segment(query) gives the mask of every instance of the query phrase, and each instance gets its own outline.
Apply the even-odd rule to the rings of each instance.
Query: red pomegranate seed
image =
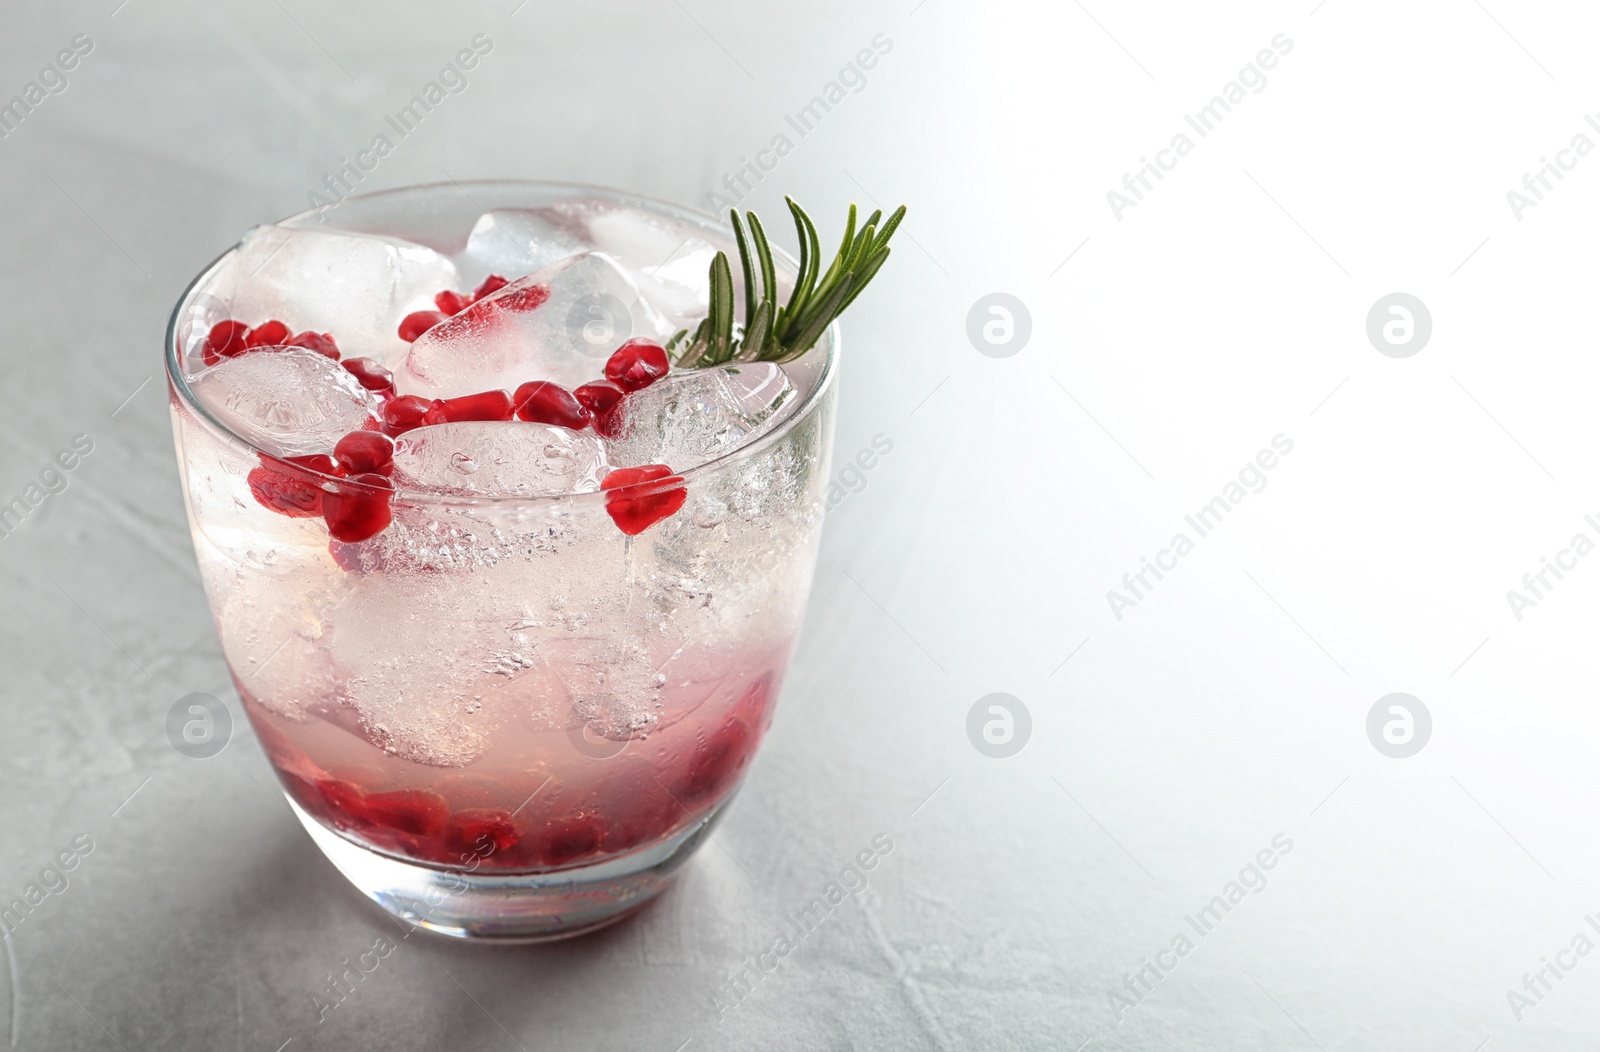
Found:
[[[436,401],[424,417],[423,422],[429,424],[469,421],[504,421],[513,419],[513,405],[511,397],[502,389]]]
[[[372,570],[368,562],[363,556],[364,548],[359,544],[350,544],[330,539],[329,544],[329,554],[345,572],[365,575]]]
[[[687,494],[681,477],[674,475],[667,465],[656,464],[630,468],[621,468],[608,473],[601,483],[601,489],[608,492],[605,509],[624,535],[633,536],[679,511],[685,503]]]
[[[639,845],[658,841],[693,816],[656,782],[650,781],[630,797],[626,808],[616,824],[608,829],[603,843],[608,852],[622,851]]]
[[[312,783],[291,771],[278,766],[278,754],[269,747],[268,756],[273,760],[276,774],[281,784],[291,799],[303,809],[315,816],[324,813],[324,806]],[[264,747],[268,744],[263,740]]]
[[[247,482],[254,498],[263,507],[288,517],[315,517],[322,514],[324,495],[322,475],[338,476],[343,474],[332,458],[323,454],[281,458],[258,454],[261,465],[248,473]]]
[[[626,342],[607,359],[604,371],[606,378],[627,391],[634,391],[646,387],[665,376],[671,367],[665,349],[651,341],[643,339],[633,339]]]
[[[364,430],[348,433],[335,445],[333,455],[345,472],[352,476],[371,472],[387,476],[393,473],[393,439],[377,431]]]
[[[216,324],[210,329],[202,349],[202,360],[205,365],[214,365],[222,358],[235,356],[246,350],[249,327],[242,322],[234,320],[226,320]]]
[[[681,483],[681,478],[673,476],[669,466],[662,464],[652,464],[635,467],[618,468],[608,473],[601,485],[601,490],[607,490],[625,487],[641,486],[646,483],[652,483],[662,480],[665,485]]]
[[[437,311],[424,311],[409,313],[401,322],[398,328],[398,335],[404,341],[409,343],[413,342],[428,330],[449,319],[445,315]]]
[[[432,836],[443,829],[447,815],[447,808],[443,798],[431,792],[420,790],[398,790],[366,795],[364,802],[365,817],[373,823],[414,835]]]
[[[444,831],[444,838],[449,849],[456,853],[456,859],[475,854],[481,857],[503,856],[517,845],[519,838],[510,814],[503,810],[486,808],[465,810],[451,815]]]
[[[472,297],[474,301],[488,296],[509,284],[508,280],[500,275],[490,274],[473,292]]]
[[[434,301],[439,310],[449,316],[454,316],[471,303],[470,297],[465,296],[452,290],[445,290],[436,294]]]
[[[598,850],[603,833],[603,829],[597,820],[589,817],[580,817],[572,819],[560,819],[550,822],[540,834],[539,854],[541,863],[551,866],[560,866]]]
[[[517,415],[521,420],[557,425],[581,431],[591,420],[592,413],[575,398],[573,394],[559,385],[549,381],[531,381],[518,387],[513,397]]]
[[[393,393],[394,387],[393,373],[372,358],[359,357],[346,360],[342,362],[345,369],[354,375],[363,388],[380,393]]]
[[[334,824],[343,827],[366,825],[364,801],[364,795],[360,789],[348,783],[332,779],[320,779],[315,782],[315,788],[327,805],[326,809]]]
[[[387,434],[394,436],[423,425],[426,415],[437,406],[442,404],[439,400],[423,398],[415,395],[403,395],[391,399],[383,405],[383,429]]]
[[[252,330],[246,340],[246,347],[251,348],[266,346],[280,346],[286,344],[291,332],[287,325],[280,321],[274,320],[269,320]]]
[[[574,398],[592,413],[594,428],[602,437],[615,438],[620,436],[623,423],[623,412],[619,405],[625,394],[622,388],[608,380],[598,380],[580,386],[573,391]]]
[[[542,285],[533,285],[528,287],[507,292],[502,296],[492,302],[495,307],[514,312],[525,312],[534,310],[547,301],[550,295],[549,287]]]
[[[607,380],[600,380],[581,385],[572,392],[575,400],[595,414],[605,413],[613,409],[625,394],[622,388]]]
[[[351,477],[346,484],[337,484],[322,496],[322,513],[330,534],[336,540],[353,543],[366,540],[383,531],[390,523],[392,516],[393,483],[383,474],[365,473]]]
[[[755,736],[748,725],[734,717],[696,750],[679,796],[686,804],[716,797],[732,787],[738,775],[752,754]]]
[[[288,341],[288,345],[312,350],[336,361],[340,360],[340,352],[331,334],[307,331],[298,334]]]

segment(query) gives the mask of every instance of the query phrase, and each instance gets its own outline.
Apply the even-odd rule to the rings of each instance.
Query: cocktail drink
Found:
[[[196,279],[175,309],[166,347],[173,419],[194,544],[208,599],[242,703],[300,821],[347,878],[390,911],[438,932],[482,938],[535,939],[574,934],[618,918],[658,893],[728,804],[768,727],[804,612],[821,526],[832,426],[838,313],[774,312],[766,303],[818,282],[815,247],[798,268],[760,244],[760,265],[728,224],[652,200],[583,187],[518,181],[418,187],[359,197],[253,231]],[[717,275],[737,248],[751,277],[741,290]],[[779,334],[805,326],[808,346],[774,354]]]

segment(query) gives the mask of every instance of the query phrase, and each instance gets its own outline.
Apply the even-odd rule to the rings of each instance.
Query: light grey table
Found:
[[[5,924],[0,1046],[33,1049],[1054,1048],[1077,1049],[1579,1049],[1600,1038],[1600,958],[1574,950],[1600,938],[1594,641],[1596,519],[1593,234],[1600,170],[1576,137],[1597,143],[1593,13],[1573,5],[1187,5],[886,3],[757,6],[720,1],[341,5],[102,1],[7,9],[0,41],[0,101],[42,80],[29,112],[0,141],[4,250],[0,258],[0,501],[30,504],[1,541],[0,901],[24,903]],[[635,919],[571,944],[492,951],[413,934],[321,1022],[313,1002],[329,975],[396,928],[341,879],[284,811],[228,683],[188,546],[157,358],[168,310],[189,278],[250,225],[296,211],[432,80],[457,86],[361,180],[361,189],[493,175],[586,180],[704,205],[714,191],[776,218],[786,191],[826,218],[849,202],[913,206],[894,260],[847,321],[837,464],[882,437],[893,446],[831,515],[807,626],[773,731],[729,819],[668,895]],[[893,846],[865,884],[770,974],[757,961],[797,912],[880,836]],[[167,742],[167,710],[192,691],[225,697],[241,727],[220,756],[191,760]],[[996,693],[1014,708],[1014,756],[985,756],[967,730],[974,705]],[[440,71],[480,33],[493,49],[463,81]],[[40,71],[79,40],[64,81]]]

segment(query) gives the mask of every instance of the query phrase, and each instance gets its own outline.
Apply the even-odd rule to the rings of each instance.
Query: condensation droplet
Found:
[[[451,455],[450,462],[452,468],[463,474],[471,474],[477,470],[478,466],[476,462],[469,454],[458,452]]]

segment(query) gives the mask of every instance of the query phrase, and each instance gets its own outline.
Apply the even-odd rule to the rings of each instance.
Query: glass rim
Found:
[[[181,292],[166,325],[164,360],[169,389],[185,404],[199,422],[223,442],[254,455],[282,462],[287,458],[265,450],[218,419],[194,393],[183,371],[183,353],[178,340],[179,317],[195,292],[242,245],[242,237],[200,270]],[[346,196],[335,206],[410,192],[479,187],[524,187],[583,191],[606,200],[648,205],[651,209],[710,228],[722,228],[725,224],[715,215],[661,198],[582,182],[508,178],[410,184]],[[820,373],[804,399],[787,417],[760,437],[691,468],[672,472],[688,484],[771,449],[816,409],[834,382],[841,342],[839,321],[835,320],[803,358],[821,349],[824,353]],[[528,505],[561,502],[597,502],[606,498],[608,491],[529,495],[507,494],[464,495],[396,485],[392,489],[394,498],[412,504],[436,504],[461,506]],[[360,490],[379,488],[295,464],[294,469],[320,481]],[[772,255],[781,268],[798,273],[798,262],[780,246],[771,245]],[[328,207],[319,205],[271,222],[275,225],[288,224]]]

